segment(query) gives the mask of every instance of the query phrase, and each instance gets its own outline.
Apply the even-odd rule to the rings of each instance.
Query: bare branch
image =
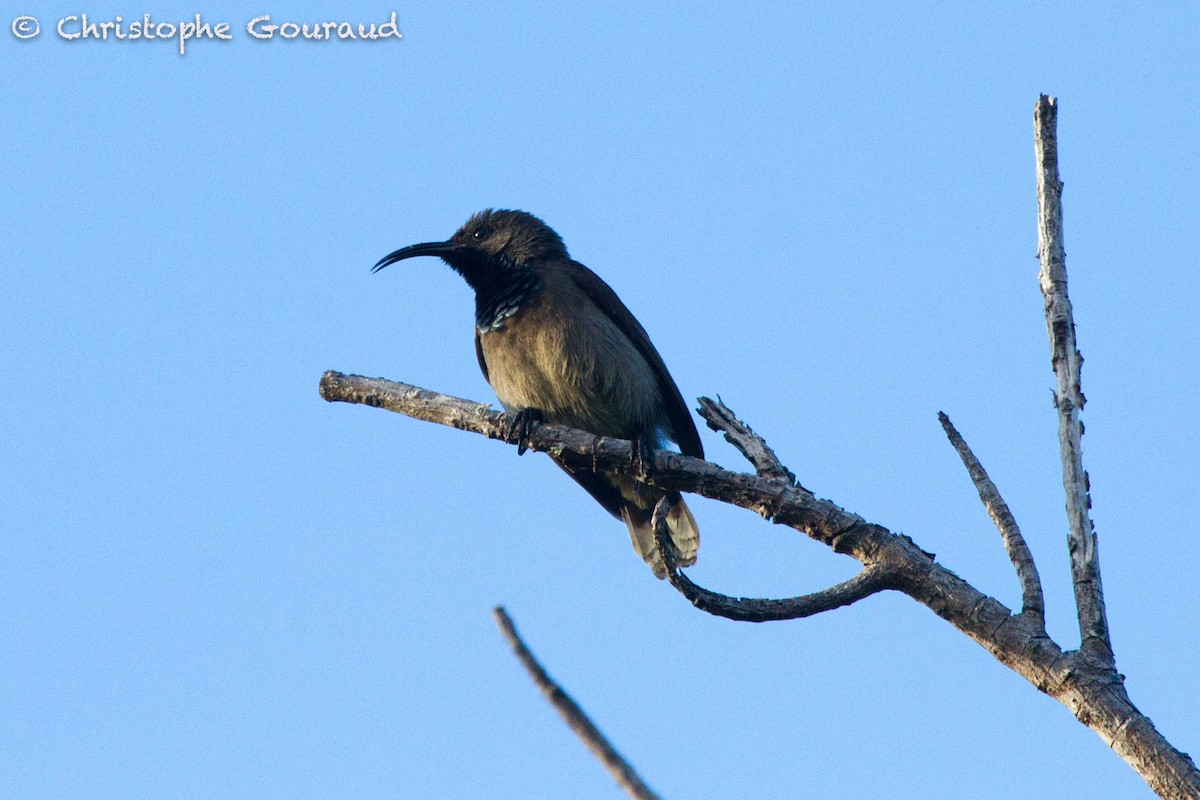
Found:
[[[503,607],[497,606],[493,612],[494,619],[515,654],[540,690],[555,709],[624,791],[635,800],[659,800],[659,796],[646,785],[630,765],[613,747],[604,735],[591,721],[580,707],[548,674],[520,637],[513,622]]]
[[[1171,746],[1129,700],[1113,669],[1062,651],[1041,628],[982,593],[942,566],[905,536],[896,535],[802,489],[755,476],[730,472],[705,461],[658,449],[645,479],[665,489],[692,492],[755,511],[775,523],[786,525],[888,574],[888,584],[932,609],[1042,691],[1058,699],[1145,777],[1153,789],[1168,797],[1191,797],[1200,782],[1200,775],[1188,757]],[[321,391],[326,400],[364,403],[503,440],[506,415],[451,397],[442,408],[431,399],[439,395],[407,385],[328,372],[322,379]],[[600,471],[628,474],[632,472],[631,443],[543,423],[530,431],[529,446],[570,464]]]
[[[745,423],[737,418],[734,414],[719,398],[715,402],[707,397],[700,397],[697,411],[706,421],[710,429],[724,433],[725,439],[743,454],[754,467],[760,477],[784,481],[791,485],[796,485],[795,475],[783,465],[762,437],[757,434]]]
[[[1039,254],[1041,265],[1039,277],[1052,353],[1052,365],[1057,381],[1055,401],[1059,419],[1059,436],[1069,529],[1068,542],[1083,652],[1107,664],[1114,664],[1101,581],[1096,534],[1088,512],[1091,506],[1088,477],[1082,465],[1081,438],[1084,430],[1079,416],[1086,401],[1079,384],[1082,358],[1077,349],[1072,309],[1067,290],[1061,195],[1062,183],[1059,177],[1056,133],[1057,103],[1043,94],[1036,105],[1034,118],[1039,212]]]
[[[363,404],[403,414],[414,418],[484,434],[492,438],[504,438],[499,427],[500,414],[487,404],[475,402],[380,378],[346,375],[328,370],[322,377],[319,387],[320,396],[325,400]],[[485,421],[495,422],[495,430],[486,426]]]
[[[1007,553],[1016,570],[1022,589],[1023,614],[1044,630],[1045,618],[1043,592],[1038,572],[1031,553],[1007,505],[994,484],[970,448],[944,412],[939,412],[938,417],[950,441],[958,453],[978,491],[988,513],[999,531]]]
[[[669,582],[698,609],[714,615],[738,621],[763,622],[803,618],[851,604],[868,596],[893,587],[889,584],[886,569],[877,565],[863,568],[855,577],[821,591],[793,598],[769,599],[735,598],[710,591],[692,582],[682,571],[672,556],[673,548],[669,546],[670,536],[665,517],[669,509],[669,498],[663,497],[656,506],[652,518],[656,541],[665,563]]]
[[[1026,616],[1016,614],[940,565],[906,536],[895,534],[801,488],[751,475],[731,472],[708,462],[665,450],[656,451],[644,479],[664,489],[694,493],[751,510],[774,522],[790,527],[862,562],[869,577],[878,570],[887,576],[887,585],[922,603],[985,648],[995,658],[1062,703],[1136,769],[1162,797],[1200,799],[1200,774],[1188,756],[1173,747],[1131,703],[1114,668],[1063,650]],[[380,379],[345,375],[330,371],[323,376],[320,389],[325,400],[366,404],[504,440],[507,416],[479,404]],[[549,453],[566,464],[604,472],[631,474],[635,467],[630,443],[544,422],[529,433],[529,449]]]

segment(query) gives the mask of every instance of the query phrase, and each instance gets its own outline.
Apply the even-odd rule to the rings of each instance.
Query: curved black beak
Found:
[[[432,242],[416,244],[401,248],[389,254],[376,263],[372,269],[372,274],[394,263],[404,259],[421,256],[431,256],[444,257],[451,254],[457,249],[458,245],[453,242],[447,241],[443,242]]]

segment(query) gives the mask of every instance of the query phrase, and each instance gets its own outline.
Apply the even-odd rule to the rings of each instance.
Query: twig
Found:
[[[938,418],[950,441],[958,453],[975,485],[989,515],[998,529],[1007,553],[1015,569],[1022,588],[1022,613],[1043,629],[1045,616],[1043,593],[1039,575],[1031,553],[1010,510],[987,473],[970,448],[944,412],[938,412]]]
[[[697,585],[684,574],[673,558],[666,518],[669,507],[669,498],[663,497],[657,504],[651,518],[657,544],[666,566],[667,576],[671,584],[697,608],[708,613],[737,621],[764,622],[803,618],[851,604],[870,595],[891,588],[886,570],[876,564],[866,566],[853,578],[820,591],[793,598],[773,599],[736,598],[713,592]]]
[[[630,765],[617,751],[577,704],[548,674],[520,637],[513,622],[503,607],[498,605],[493,612],[494,619],[508,643],[539,689],[555,709],[624,791],[636,800],[659,800],[659,796],[646,785]]]
[[[1063,233],[1062,184],[1059,177],[1056,132],[1057,104],[1053,98],[1041,95],[1036,106],[1034,118],[1039,212],[1039,254],[1041,266],[1039,277],[1057,384],[1055,400],[1059,421],[1059,437],[1069,529],[1068,542],[1081,637],[1081,650],[1109,666],[1114,663],[1101,581],[1096,534],[1090,516],[1089,480],[1082,463],[1081,441],[1083,426],[1079,416],[1086,401],[1079,384],[1082,358],[1077,349],[1071,302],[1068,296]]]
[[[760,477],[784,481],[790,485],[796,485],[795,475],[783,465],[762,437],[757,434],[745,423],[737,418],[731,410],[718,398],[715,402],[708,397],[700,397],[697,411],[706,421],[710,429],[723,433],[726,440],[742,453],[752,465]]]

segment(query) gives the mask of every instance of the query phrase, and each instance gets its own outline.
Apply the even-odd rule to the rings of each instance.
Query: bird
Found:
[[[465,280],[475,293],[475,350],[479,367],[506,412],[511,414],[521,454],[531,427],[543,421],[633,442],[635,459],[671,440],[686,455],[704,458],[703,447],[689,409],[664,362],[642,326],[609,285],[587,267],[571,258],[561,237],[540,218],[521,210],[487,209],[471,216],[448,240],[407,245],[377,261],[373,273],[399,261],[420,256],[438,257]],[[699,543],[698,525],[680,494],[648,486],[632,476],[596,472],[554,460],[608,512],[626,523],[633,548],[659,578],[667,577],[666,566],[656,544],[651,517],[658,501],[667,498],[666,520],[673,560],[680,566],[695,564]]]

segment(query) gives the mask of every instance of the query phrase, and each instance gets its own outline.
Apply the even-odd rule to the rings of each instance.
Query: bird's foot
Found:
[[[523,455],[529,448],[529,435],[535,427],[545,420],[543,414],[539,409],[526,408],[514,413],[508,414],[508,421],[505,432],[505,441],[517,444],[518,448],[518,455]]]
[[[646,477],[648,466],[653,464],[655,460],[654,450],[649,439],[639,436],[631,440],[630,468],[635,476],[640,479]]]

